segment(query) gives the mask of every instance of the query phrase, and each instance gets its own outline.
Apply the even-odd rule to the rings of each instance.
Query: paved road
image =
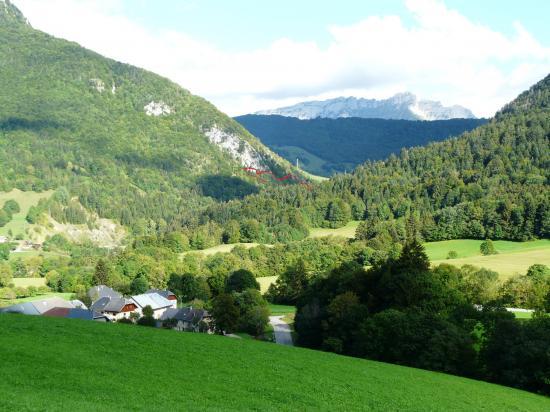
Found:
[[[269,318],[274,330],[274,335],[276,343],[279,344],[293,346],[293,344],[290,326],[282,320],[282,316],[270,316]]]

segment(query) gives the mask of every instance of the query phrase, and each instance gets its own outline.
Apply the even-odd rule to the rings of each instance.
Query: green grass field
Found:
[[[213,255],[217,253],[228,253],[232,251],[235,246],[240,245],[246,248],[251,248],[259,245],[259,243],[235,243],[231,244],[223,244],[204,249],[200,250],[196,250],[184,252],[180,255],[182,256],[186,254],[194,253],[198,253],[202,254],[206,256]],[[265,245],[269,247],[272,245]]]
[[[279,146],[275,149],[278,153],[282,153],[287,160],[293,164],[296,164],[296,158],[306,159],[306,162],[300,161],[300,168],[303,169],[305,168],[308,172],[314,176],[326,174],[326,171],[322,168],[326,161],[318,157],[302,148],[294,146]]]
[[[327,177],[315,175],[307,172],[308,171],[301,170],[301,171],[304,175],[305,176],[312,181],[318,183],[323,182],[329,180],[329,178]]]
[[[36,287],[45,286],[46,284],[46,279],[44,278],[13,278],[12,281],[15,287],[27,287],[32,286]]]
[[[337,229],[323,228],[314,228],[310,229],[310,233],[309,237],[314,238],[330,236],[338,236],[348,238],[354,238],[356,229],[360,222],[358,221],[351,221],[343,227]]]
[[[0,235],[7,235],[11,229],[14,237],[20,234],[24,235],[27,228],[31,227],[25,219],[30,208],[30,207],[35,205],[42,199],[50,197],[54,191],[47,191],[39,193],[31,191],[27,192],[23,192],[17,189],[15,189],[9,192],[0,192],[0,209],[6,201],[12,199],[18,202],[21,209],[19,213],[13,215],[12,220],[5,226],[0,229]]]
[[[443,260],[447,258],[448,252],[452,250],[457,252],[459,258],[465,258],[475,256],[481,256],[480,249],[481,240],[460,239],[458,240],[453,240],[425,243],[426,251],[431,260]],[[501,241],[503,240],[493,241],[495,248],[500,254],[545,249],[550,250],[550,240],[544,239],[524,242]]]
[[[497,255],[483,256],[479,251],[480,240],[454,240],[438,242],[434,242],[425,244],[427,253],[434,265],[444,263],[448,263],[459,267],[466,264],[489,269],[498,272],[504,280],[516,274],[525,274],[530,266],[536,263],[544,264],[550,266],[550,239],[525,242],[497,241],[493,242],[498,253]],[[458,259],[445,259],[450,250],[455,250],[458,254]]]
[[[244,339],[233,339],[217,336],[179,332],[127,325],[16,315],[0,315],[0,346],[2,350],[2,367],[0,371],[0,410],[13,411],[45,410],[52,411],[86,411],[247,410],[276,411],[313,410],[360,410],[383,411],[393,410],[514,411],[550,411],[550,399],[514,389],[447,375],[309,350]]]
[[[526,319],[524,320],[531,319],[533,315],[533,313],[532,312],[513,312],[516,318],[519,319]]]
[[[269,304],[269,308],[271,313],[271,315],[282,315],[295,314],[296,310],[296,306],[281,305],[273,304]]]
[[[29,250],[31,251],[15,252],[11,252],[9,258],[10,261],[21,259],[26,260],[24,259],[40,256],[47,258],[56,257],[68,257],[70,255],[57,252],[47,252],[40,250]]]
[[[268,276],[266,277],[260,277],[256,278],[257,281],[260,285],[260,289],[262,293],[266,293],[268,289],[271,284],[275,283],[276,279],[277,281],[278,276]]]

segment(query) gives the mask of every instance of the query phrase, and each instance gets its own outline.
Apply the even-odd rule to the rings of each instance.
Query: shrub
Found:
[[[260,290],[260,285],[256,280],[252,272],[244,269],[240,269],[232,273],[227,280],[226,285],[226,292],[241,292],[247,289],[255,289]]]
[[[14,290],[10,288],[1,288],[0,291],[0,299],[12,300],[17,298],[17,296]]]
[[[449,251],[447,255],[447,259],[456,259],[458,257],[458,253],[456,251],[452,250],[450,251]]]
[[[156,320],[151,316],[144,316],[137,321],[138,325],[152,327],[156,327]]]
[[[16,201],[12,199],[5,202],[4,207],[3,205],[3,210],[10,215],[12,215],[16,213],[19,213],[21,209],[19,205]]]
[[[494,247],[493,242],[489,239],[487,239],[480,244],[480,252],[484,255],[493,255],[498,253]]]
[[[153,317],[154,312],[151,306],[148,305],[144,307],[142,312],[144,317]]]

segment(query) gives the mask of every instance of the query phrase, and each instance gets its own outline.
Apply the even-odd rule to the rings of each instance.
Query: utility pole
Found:
[[[296,167],[299,171],[299,158],[296,158]]]

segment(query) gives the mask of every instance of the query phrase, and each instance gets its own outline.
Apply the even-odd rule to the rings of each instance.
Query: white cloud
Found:
[[[547,74],[550,66],[550,48],[540,44],[519,22],[514,22],[514,36],[507,36],[470,20],[437,0],[407,0],[406,5],[415,22],[409,28],[398,16],[370,16],[350,26],[334,26],[327,28],[333,39],[326,48],[312,42],[297,42],[284,37],[263,49],[241,52],[228,52],[181,32],[147,29],[125,17],[121,0],[15,0],[34,27],[55,35],[72,40],[109,57],[146,68],[168,77],[197,94],[209,99],[224,111],[232,115],[290,104],[305,100],[348,95],[367,97],[386,97],[398,91],[411,91],[422,97],[441,101],[445,104],[462,104],[481,116],[490,116],[504,104]]]

